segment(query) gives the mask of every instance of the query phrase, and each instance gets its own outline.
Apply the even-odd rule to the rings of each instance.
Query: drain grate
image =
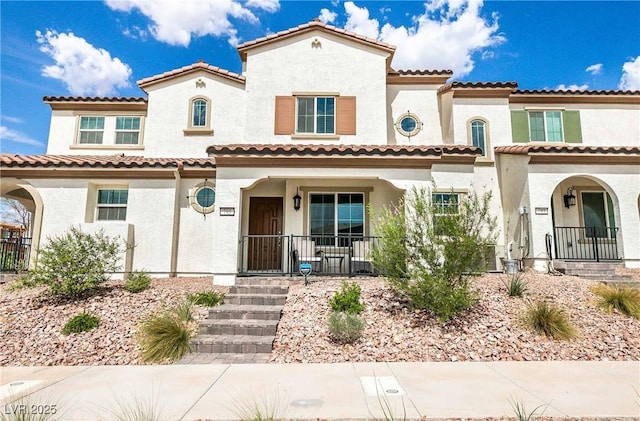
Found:
[[[372,376],[364,376],[359,379],[366,395],[375,397],[378,396],[400,396],[405,394],[395,377],[391,376],[374,377]]]

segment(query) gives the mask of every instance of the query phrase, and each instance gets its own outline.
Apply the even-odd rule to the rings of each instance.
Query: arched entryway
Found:
[[[622,259],[619,247],[621,243],[620,217],[618,199],[615,193],[608,185],[598,178],[588,175],[569,177],[557,185],[551,197],[551,207],[553,219],[553,250],[555,259],[578,261],[616,261]]]

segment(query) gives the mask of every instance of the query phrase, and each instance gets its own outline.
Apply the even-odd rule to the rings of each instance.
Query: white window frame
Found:
[[[124,115],[115,116],[114,145],[140,145],[140,137],[142,126],[142,117],[134,115],[129,116]],[[122,119],[120,118],[127,119],[138,119],[138,129],[118,129],[117,127],[118,123],[118,119]],[[136,139],[137,139],[137,143],[118,143],[117,139],[119,133],[133,133],[137,134]]]
[[[99,186],[96,190],[96,199],[95,216],[93,220],[101,222],[122,222],[127,220],[128,201],[128,197],[129,189],[127,186]],[[121,204],[122,203],[110,204],[107,203],[103,204],[99,203],[100,197],[100,191],[106,191],[104,190],[119,191],[127,191],[127,203]],[[125,209],[125,219],[101,219],[99,216],[99,210],[103,208],[116,208]]]
[[[92,115],[80,115],[78,121],[77,144],[82,145],[104,145],[104,135],[106,123],[106,116],[102,115]],[[82,129],[82,120],[86,118],[87,119],[102,119],[102,129]],[[101,138],[99,143],[92,142],[82,142],[82,133],[101,133]]]
[[[470,146],[476,146],[474,143],[474,123],[478,122],[483,124],[483,136],[484,146],[480,149],[482,149],[482,158],[489,158],[489,137],[488,122],[483,118],[479,117],[475,117],[470,119],[468,123],[469,143]]]
[[[299,95],[295,97],[295,135],[336,135],[337,111],[336,107],[337,105],[336,95]],[[333,132],[325,132],[319,133],[317,128],[318,108],[318,99],[333,99]],[[313,131],[300,131],[299,123],[298,119],[299,115],[300,99],[313,99]]]
[[[307,204],[308,202],[307,211],[308,223],[307,232],[310,237],[318,234],[312,234],[311,229],[312,220],[311,215],[311,195],[334,195],[334,213],[333,217],[334,225],[334,233],[332,234],[334,238],[340,237],[338,230],[338,195],[343,194],[355,195],[358,194],[362,196],[363,214],[363,228],[362,237],[366,237],[367,229],[366,223],[367,223],[366,213],[367,203],[366,204],[367,194],[362,191],[312,191],[307,194]],[[360,238],[356,235],[350,238]]]
[[[534,110],[528,110],[528,116],[529,140],[532,142],[563,143],[565,141],[564,136],[564,131],[563,110],[555,109],[547,110],[538,109]],[[560,113],[560,120],[560,140],[549,140],[548,123],[548,113]],[[531,114],[533,113],[542,114],[543,116],[542,123],[543,121],[543,126],[544,140],[533,139],[531,127]]]

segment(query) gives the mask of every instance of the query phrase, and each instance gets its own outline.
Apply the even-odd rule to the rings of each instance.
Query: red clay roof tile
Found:
[[[34,155],[0,154],[0,168],[49,167],[66,168],[169,168],[190,167],[215,168],[215,160],[211,158],[147,158],[135,156],[112,155],[102,156],[76,155]]]
[[[597,146],[575,145],[558,144],[540,145],[539,144],[531,145],[524,144],[518,145],[500,146],[495,148],[495,152],[501,154],[518,154],[522,155],[533,154],[551,153],[574,154],[617,154],[640,155],[640,147],[632,146]]]
[[[183,74],[194,72],[200,70],[232,80],[236,82],[244,84],[246,80],[244,76],[216,66],[211,65],[201,61],[196,62],[196,63],[149,77],[137,81],[138,86],[142,89],[146,86],[165,80],[173,78]]]
[[[71,96],[44,96],[42,100],[46,103],[51,102],[129,102],[137,102],[146,103],[148,100],[144,97],[93,97]]]

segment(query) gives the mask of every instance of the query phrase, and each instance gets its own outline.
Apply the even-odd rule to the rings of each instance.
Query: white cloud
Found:
[[[601,73],[603,68],[603,64],[602,63],[599,63],[588,66],[585,70],[585,71],[592,74],[592,75],[596,75]]]
[[[318,17],[321,22],[326,23],[333,23],[337,16],[337,13],[331,11],[325,8],[324,8],[322,9],[321,9],[319,17]]]
[[[239,41],[237,31],[228,18],[235,18],[255,23],[259,21],[252,11],[235,0],[105,0],[107,6],[114,10],[126,12],[131,12],[136,9],[152,21],[149,30],[153,37],[157,40],[171,45],[188,46],[192,37],[197,37],[209,35],[227,37],[230,44],[236,46]],[[246,5],[272,12],[279,8],[279,0],[249,0]]]
[[[561,84],[556,87],[556,90],[563,91],[584,91],[589,89],[589,88],[588,84],[578,85],[574,84],[568,85]]]
[[[135,39],[140,39],[144,41],[146,41],[148,37],[148,32],[143,29],[133,24],[132,28],[125,28],[123,32],[123,35],[130,38]]]
[[[640,56],[637,56],[636,58],[624,63],[622,67],[623,73],[619,85],[619,89],[624,90],[640,90]]]
[[[76,36],[72,33],[60,34],[55,31],[48,30],[44,34],[36,30],[37,41],[40,45],[40,50],[53,59],[55,64],[42,67],[42,76],[60,80],[64,83],[71,94],[76,95],[93,95],[102,96],[112,94],[119,88],[129,87],[129,78],[132,72],[130,67],[117,58],[112,58],[109,52],[103,49],[95,47],[84,39]]]
[[[4,115],[0,115],[0,120],[3,120],[12,123],[16,124],[20,124],[24,121],[21,118]]]
[[[369,12],[366,7],[360,8],[356,6],[353,2],[345,2],[344,5],[345,11],[348,16],[344,29],[375,39],[379,37],[379,22],[375,19],[369,19]]]
[[[506,38],[498,32],[498,16],[494,13],[489,21],[479,14],[483,4],[482,0],[430,0],[425,3],[425,14],[413,16],[411,25],[396,27],[387,22],[380,30],[378,21],[369,17],[369,11],[365,8],[359,8],[352,2],[346,2],[344,6],[348,19],[345,29],[384,41],[397,47],[392,65],[397,69],[452,69],[456,78],[467,75],[473,70],[475,63],[472,57],[474,53],[481,52],[484,59],[491,58],[493,53],[487,49],[505,42]]]
[[[33,146],[37,146],[41,147],[45,145],[43,143],[28,136],[23,133],[10,129],[5,126],[0,126],[0,138],[4,141],[9,141]]]
[[[274,12],[278,10],[280,6],[279,0],[249,0],[246,2],[246,6],[255,8],[262,9],[269,12]]]

